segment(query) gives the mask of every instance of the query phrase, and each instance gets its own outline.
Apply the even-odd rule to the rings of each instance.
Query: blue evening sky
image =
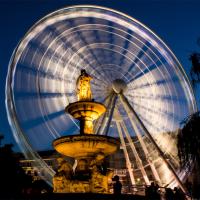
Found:
[[[5,84],[9,60],[14,49],[19,41],[32,25],[47,14],[63,7],[78,4],[90,4],[103,6],[115,9],[130,15],[144,24],[152,30],[169,46],[183,66],[188,75],[191,64],[188,59],[190,54],[195,51],[200,52],[200,46],[197,45],[197,39],[200,38],[200,0],[95,0],[47,0],[0,0],[0,133],[5,136],[4,143],[11,143],[15,144],[15,150],[18,150],[12,135],[8,122],[5,107]],[[199,94],[198,97],[199,102]]]

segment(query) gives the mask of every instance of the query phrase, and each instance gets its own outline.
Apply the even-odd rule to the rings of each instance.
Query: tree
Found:
[[[183,127],[184,128],[180,129],[178,136],[178,152],[182,167],[183,166],[187,165],[191,163],[191,161],[196,162],[197,162],[198,166],[200,166],[200,134],[199,130],[200,124],[200,112],[196,112],[190,116],[185,120],[181,123],[183,123]]]
[[[1,184],[0,191],[0,199],[7,199],[11,198],[20,197],[22,194],[24,189],[32,184],[32,179],[30,176],[26,175],[22,168],[20,167],[19,163],[19,159],[16,155],[12,150],[12,144],[5,144],[4,146],[0,146],[0,186]]]
[[[200,196],[200,190],[199,192],[200,184],[200,130],[200,112],[198,111],[187,118],[182,122],[183,128],[179,130],[178,139],[178,144],[177,142],[178,150],[178,155],[180,159],[182,167],[187,166],[189,166],[192,171],[192,176],[191,174],[192,182],[191,186],[192,190],[190,189],[194,198],[199,198]],[[192,65],[190,72],[193,87],[200,83],[200,53],[196,53],[191,54],[190,58]],[[198,44],[200,45],[200,38]]]
[[[196,83],[200,83],[200,53],[196,53],[196,52],[192,54],[191,53],[190,59],[192,63],[192,68],[191,66],[190,75],[192,80],[192,84],[194,87]]]
[[[190,116],[182,122],[183,126],[183,128],[179,131],[178,138],[178,152],[182,167],[184,165],[192,163],[189,161],[193,161],[197,163],[200,168],[200,134],[199,130],[200,124],[200,112],[196,112]],[[200,83],[200,53],[194,52],[196,53],[191,54],[190,59],[192,66],[190,72],[193,88],[195,84]],[[200,37],[197,41],[197,44],[200,45]]]

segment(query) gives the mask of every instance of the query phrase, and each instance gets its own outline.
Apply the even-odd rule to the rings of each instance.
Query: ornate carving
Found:
[[[87,159],[81,159],[76,162],[78,162],[75,171],[75,173],[72,173],[72,166],[62,159],[58,159],[59,165],[57,172],[53,179],[54,191],[54,192],[61,193],[84,193],[88,192],[97,193],[109,193],[109,181],[112,177],[113,176],[113,172],[107,169],[105,162],[105,155],[102,153],[98,153],[94,159],[90,161],[90,165]]]
[[[58,164],[58,168],[55,175],[53,179],[54,192],[62,193],[69,192],[70,192],[70,188],[69,184],[72,177],[72,172],[73,174],[72,168],[73,167],[62,158],[58,158],[57,160]]]
[[[105,163],[105,155],[102,153],[98,153],[100,154],[97,154],[94,160],[92,160],[90,165],[91,169],[91,192],[96,193],[109,193],[109,186],[108,188],[109,183],[109,179],[111,179],[113,175],[113,173],[112,171],[107,169],[107,167]]]

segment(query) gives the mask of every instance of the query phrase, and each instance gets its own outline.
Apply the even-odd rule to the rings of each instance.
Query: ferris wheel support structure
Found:
[[[164,155],[164,154],[155,141],[145,126],[142,122],[137,114],[123,93],[123,90],[119,93],[114,90],[113,91],[112,95],[110,95],[108,113],[104,115],[103,119],[102,126],[99,133],[103,133],[103,131],[105,135],[108,131],[113,117],[114,109],[116,112],[118,120],[116,122],[117,127],[125,156],[127,166],[132,184],[136,183],[135,182],[135,179],[133,175],[133,169],[129,166],[131,166],[130,158],[129,158],[125,143],[123,136],[122,130],[124,131],[126,138],[127,138],[130,145],[132,151],[137,161],[138,168],[140,169],[143,177],[146,184],[149,185],[150,183],[149,179],[143,165],[138,153],[132,141],[129,133],[124,123],[121,115],[120,114],[119,109],[116,109],[116,101],[119,96],[120,98],[121,102],[126,111],[137,137],[138,138],[144,152],[149,165],[150,165],[152,171],[156,181],[160,183],[161,183],[161,181],[157,171],[156,170],[154,165],[151,161],[149,157],[149,154],[146,146],[141,135],[140,134],[138,129],[135,123],[132,119],[132,114],[135,119],[140,125],[147,135],[151,141],[165,164],[174,177],[183,192],[186,193],[185,187],[179,178],[174,169],[171,165],[166,159]]]
[[[108,132],[112,119],[115,107],[117,98],[117,94],[114,93],[114,94],[112,98],[111,107],[109,111],[109,116],[105,131],[105,135],[108,135]]]
[[[161,183],[161,181],[157,171],[156,170],[154,165],[151,161],[149,157],[149,153],[145,144],[141,135],[140,134],[138,129],[134,122],[131,118],[131,116],[129,116],[131,122],[131,126],[132,125],[138,139],[141,145],[145,155],[146,159],[148,162],[150,166],[156,181],[159,183]],[[123,126],[127,136],[130,138],[130,134],[129,136],[128,131],[123,121],[121,121],[122,125]],[[129,114],[131,113],[127,112],[128,115],[131,115]]]
[[[140,125],[147,135],[149,139],[150,139],[163,161],[174,177],[181,189],[185,194],[186,192],[186,190],[182,182],[176,173],[174,169],[171,165],[170,162],[167,161],[164,154],[155,141],[143,123],[140,119],[139,117],[133,108],[130,104],[129,102],[122,92],[119,93],[120,99],[124,107],[128,113],[131,111],[135,119]],[[131,118],[130,119],[131,121]]]
[[[125,157],[126,161],[126,165],[128,170],[132,185],[135,185],[136,184],[135,179],[133,172],[132,164],[131,163],[128,153],[125,142],[123,135],[121,126],[120,125],[120,121],[118,120],[116,120],[116,123],[119,134],[120,139],[122,147]]]
[[[101,120],[97,120],[95,124],[94,122],[94,131],[97,135],[100,131],[100,129],[103,127],[101,125],[106,118],[106,115],[104,114],[102,119]],[[111,94],[109,95],[104,99],[103,103],[107,108],[110,103],[112,98],[111,99]],[[106,112],[107,114],[107,109]]]
[[[149,154],[145,144],[144,144],[143,140],[138,131],[136,126],[131,119],[131,123],[133,126],[134,131],[135,131],[141,145],[145,154],[146,159],[151,168],[152,171],[156,181],[159,183],[161,183],[161,181],[157,172],[153,164],[150,160],[149,158],[148,160],[148,154]],[[129,142],[131,142],[131,139],[130,134],[129,134],[127,129],[123,121],[121,121],[121,126],[122,126],[124,131],[125,131],[126,136]],[[151,183],[150,182],[148,178],[145,177],[148,177],[146,173],[145,171],[145,173],[143,172],[143,177],[147,185]],[[141,159],[140,159],[138,154],[136,150],[136,154],[139,159],[141,164],[142,164],[142,163]],[[141,169],[143,171],[144,169],[143,165]]]
[[[106,126],[108,126],[109,114],[112,106],[108,106],[111,105],[112,105],[113,99],[113,97],[114,99],[116,95],[115,93],[111,93],[108,97],[107,102],[107,104],[105,104],[107,108],[107,110],[105,114],[104,114],[102,119],[100,123],[99,124],[98,129],[97,127],[96,133],[97,135],[101,135],[103,134],[105,129],[106,129]]]

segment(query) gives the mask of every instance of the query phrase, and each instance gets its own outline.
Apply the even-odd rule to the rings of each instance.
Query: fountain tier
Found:
[[[117,151],[117,149],[119,146],[119,140],[116,139],[111,137],[100,135],[73,135],[69,136],[65,136],[58,139],[53,142],[53,145],[57,152],[58,152],[66,156],[68,156],[76,159],[80,158],[93,157],[99,153],[99,152],[103,152],[106,156],[112,154]]]

